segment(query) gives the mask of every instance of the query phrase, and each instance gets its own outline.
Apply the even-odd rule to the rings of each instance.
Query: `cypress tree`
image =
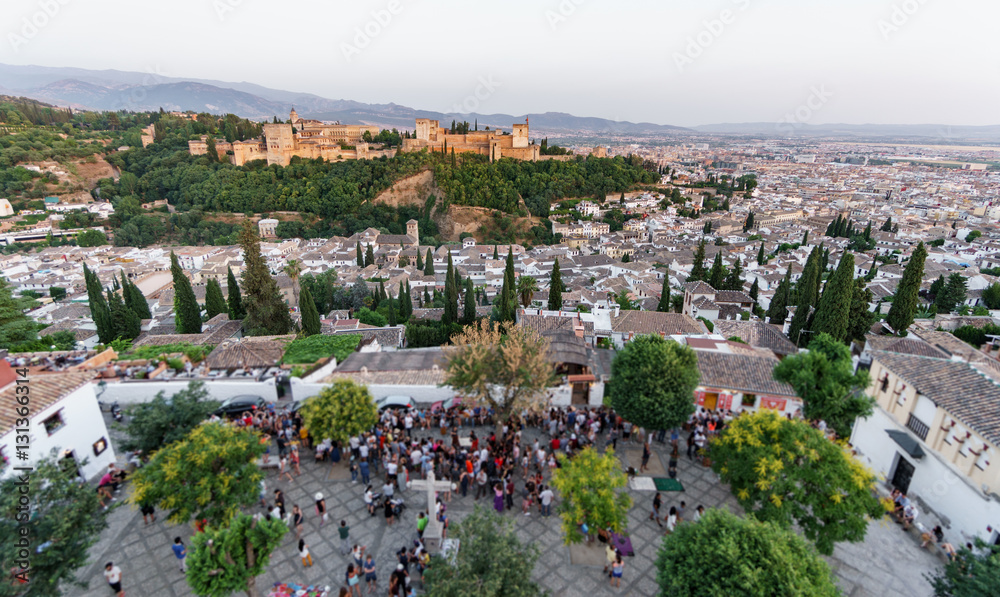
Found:
[[[418,246],[417,251],[416,266],[417,270],[422,271],[424,270],[424,262]]]
[[[500,297],[499,305],[499,322],[513,322],[516,318],[516,295],[513,257],[512,250],[507,255],[503,284]]]
[[[260,241],[256,228],[246,219],[240,234],[240,244],[243,250],[245,264],[242,289],[246,291],[244,329],[249,336],[286,334],[292,329],[293,325],[287,306],[282,299],[277,283],[272,276],[260,251]]]
[[[227,271],[228,307],[230,320],[240,320],[244,319],[246,314],[244,309],[241,292],[235,276],[232,271],[231,267],[227,267]]]
[[[141,319],[151,319],[151,312],[148,304],[140,289],[135,284],[128,280],[123,271],[121,273],[122,282],[123,298],[127,307]]]
[[[706,270],[704,265],[705,255],[705,241],[703,237],[699,243],[694,256],[692,271],[686,281],[689,282],[700,281],[704,281],[706,277]]]
[[[364,260],[364,266],[366,267],[371,265],[375,263],[375,261],[372,247],[369,243],[366,247],[366,250]]]
[[[873,299],[873,293],[866,286],[865,279],[858,278],[853,281],[852,300],[850,310],[848,328],[848,341],[855,340],[862,341],[877,317],[868,308]]]
[[[802,330],[807,328],[811,309],[815,302],[816,294],[816,279],[819,275],[818,269],[819,265],[817,254],[819,249],[814,249],[810,255],[797,286],[797,308],[790,325],[789,338],[799,346],[802,339]]]
[[[494,245],[493,261],[494,260],[498,260],[499,258],[498,253],[498,249],[497,245]]]
[[[914,251],[905,269],[885,322],[891,327],[894,332],[900,335],[905,334],[908,327],[913,321],[917,308],[919,290],[923,275],[924,265],[927,253],[924,243],[920,242]]]
[[[450,251],[449,250],[445,286],[445,302],[444,311],[442,317],[442,322],[446,325],[456,322],[458,318],[458,291],[456,287],[455,272]]]
[[[789,300],[789,296],[791,288],[790,275],[791,271],[789,270],[776,290],[770,302],[768,310],[766,314],[769,322],[778,325],[783,325],[787,316],[787,308]]]
[[[97,329],[99,340],[102,344],[108,344],[115,339],[110,312],[99,277],[84,264],[84,274],[88,296],[88,301],[91,311],[91,315]]]
[[[754,312],[759,314],[761,308],[757,305],[759,294],[759,286],[758,279],[755,277],[750,290],[749,295],[752,300],[754,304],[752,308]]]
[[[741,259],[737,257],[737,259],[727,276],[724,285],[725,289],[735,291],[742,291],[743,287],[743,283],[741,278],[742,268]]]
[[[138,336],[141,331],[141,324],[138,316],[126,306],[121,296],[117,293],[109,290],[107,293],[107,299],[112,327],[113,333],[115,339],[124,339],[133,340]]]
[[[938,278],[931,284],[928,292],[929,298],[934,299],[936,304],[936,298],[941,294],[945,287],[946,281],[942,273]]]
[[[221,287],[216,279],[211,279],[207,281],[206,290],[205,305],[206,315],[206,319],[210,319],[221,313],[228,313],[228,307],[222,293]]]
[[[310,336],[320,333],[321,329],[321,325],[320,316],[315,302],[307,285],[302,287],[299,298],[299,306],[301,317],[301,323],[304,336]]]
[[[563,302],[562,295],[564,288],[561,278],[561,273],[558,258],[556,258],[554,264],[550,277],[548,301],[548,310],[553,311],[561,311]]]
[[[393,326],[397,325],[397,308],[396,301],[390,296],[388,296],[385,301],[387,308],[388,315],[387,320],[388,325]]]
[[[434,271],[433,259],[430,247],[428,248],[426,254],[423,273],[427,276],[433,276],[435,272]]]
[[[708,276],[708,284],[717,290],[725,290],[726,274],[726,270],[723,264],[721,250],[716,255],[711,269]]]
[[[853,297],[854,255],[845,251],[836,270],[830,277],[819,300],[811,329],[816,333],[824,332],[842,342],[848,340],[849,319]]]
[[[666,313],[670,312],[670,298],[669,275],[665,274],[661,290],[661,294],[656,311],[659,312]]]
[[[201,309],[198,304],[189,280],[180,266],[175,253],[171,251],[171,272],[173,281],[174,295],[173,303],[176,328],[178,334],[199,334],[202,330]]]
[[[431,298],[428,291],[428,288],[425,286],[424,288],[422,301],[421,306],[424,308],[428,308],[428,306],[431,302]]]
[[[801,246],[807,246],[808,244],[809,232],[807,229],[804,233],[803,240],[802,238]]]
[[[360,242],[357,242],[356,247],[356,259],[358,267],[365,267],[365,262],[363,253],[361,247]]]
[[[757,264],[762,265],[765,263],[765,257],[764,246],[763,241],[760,245],[756,260]]]
[[[462,323],[468,325],[476,321],[476,313],[475,294],[472,282],[470,278],[465,279],[465,292],[463,312]]]

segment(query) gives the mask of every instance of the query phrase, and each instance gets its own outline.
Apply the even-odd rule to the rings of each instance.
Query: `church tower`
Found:
[[[413,239],[413,244],[415,247],[419,247],[419,239],[418,220],[412,219],[406,223],[407,229],[407,235]]]
[[[298,115],[294,108],[292,108],[290,112],[290,123],[294,125],[299,119]]]

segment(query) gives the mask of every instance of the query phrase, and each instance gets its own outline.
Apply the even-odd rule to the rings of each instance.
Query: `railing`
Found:
[[[926,440],[929,430],[929,426],[916,417],[911,413],[905,426],[912,431],[922,440]]]

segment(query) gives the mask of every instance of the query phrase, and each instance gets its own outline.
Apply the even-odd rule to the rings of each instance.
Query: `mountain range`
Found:
[[[478,121],[479,126],[507,128],[528,118],[534,135],[569,136],[606,140],[619,136],[683,137],[694,135],[738,135],[769,137],[917,139],[937,143],[966,141],[1000,142],[1000,125],[984,126],[849,124],[826,124],[730,123],[683,127],[645,122],[637,123],[592,117],[581,117],[559,112],[514,115],[504,114],[450,114],[413,108],[396,104],[370,104],[343,99],[329,99],[317,95],[269,88],[252,83],[170,77],[158,74],[115,70],[93,70],[69,67],[49,67],[0,64],[0,94],[28,97],[53,104],[81,109],[142,111],[155,110],[231,113],[253,119],[285,118],[292,107],[304,118],[376,125],[385,128],[412,129],[416,118],[431,118],[446,123],[451,120]]]

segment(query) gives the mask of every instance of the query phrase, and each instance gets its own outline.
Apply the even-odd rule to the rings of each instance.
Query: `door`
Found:
[[[589,404],[589,390],[590,388],[589,383],[583,382],[574,382],[572,388],[571,405],[581,405],[585,406]]]
[[[897,455],[897,460],[896,468],[891,481],[892,485],[901,492],[906,493],[912,478],[915,469],[913,465],[901,455]]]
[[[719,394],[717,393],[705,393],[703,405],[705,409],[710,411],[715,410],[717,405]]]

